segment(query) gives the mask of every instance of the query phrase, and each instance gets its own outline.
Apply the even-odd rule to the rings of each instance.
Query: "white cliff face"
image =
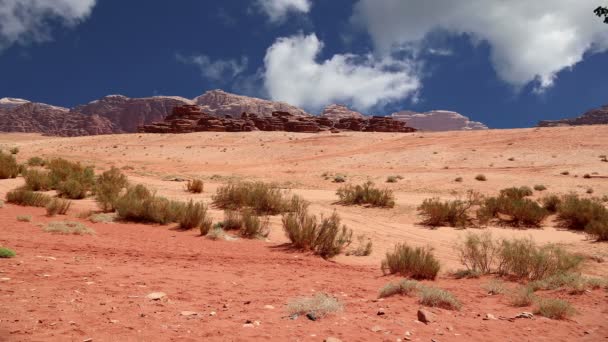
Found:
[[[256,98],[232,94],[221,90],[214,90],[206,92],[202,95],[195,98],[194,103],[200,106],[203,112],[214,115],[223,116],[230,115],[234,117],[239,117],[244,112],[256,114],[262,116],[271,116],[272,112],[277,111],[285,111],[297,116],[306,116],[311,115],[299,108],[283,102],[277,102]]]
[[[24,99],[14,98],[10,98],[6,97],[4,98],[0,98],[0,109],[11,109],[22,105],[31,102],[29,101]]]
[[[338,104],[333,104],[326,107],[320,115],[320,117],[324,117],[334,121],[338,121],[345,118],[356,118],[361,119],[366,116],[361,113],[357,112],[350,109],[347,106]]]
[[[390,115],[395,119],[405,121],[407,122],[408,126],[425,131],[441,131],[464,130],[480,130],[489,129],[484,123],[469,120],[469,118],[453,111],[437,110],[424,113],[418,113],[410,111],[401,111]]]

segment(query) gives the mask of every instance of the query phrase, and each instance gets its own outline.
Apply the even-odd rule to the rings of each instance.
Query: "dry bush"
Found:
[[[117,200],[115,205],[119,218],[128,221],[167,224],[173,222],[178,222],[182,216],[186,207],[184,203],[168,200],[162,197],[158,197],[153,194],[144,186],[140,184],[127,189],[126,193]]]
[[[37,157],[33,157],[29,158],[27,164],[30,166],[44,166],[46,162],[44,159],[36,156]]]
[[[552,245],[547,245],[539,248],[530,238],[522,238],[524,239],[502,240],[498,257],[498,273],[505,275],[511,275],[521,279],[538,280],[557,274],[566,272],[576,270],[582,261],[582,257],[571,254],[559,247]]]
[[[431,307],[437,307],[450,310],[460,310],[462,304],[449,292],[438,288],[432,287],[422,287],[420,293],[420,304]]]
[[[15,178],[19,175],[20,168],[16,161],[15,157],[9,154],[6,154],[0,151],[0,179],[4,179]]]
[[[482,174],[479,174],[474,178],[478,181],[487,181],[487,177],[486,176]]]
[[[51,185],[49,176],[49,172],[40,170],[33,169],[29,169],[23,173],[25,184],[23,188],[27,190],[36,191],[47,191],[51,189]]]
[[[324,258],[330,258],[341,253],[344,249],[348,247],[352,241],[352,230],[348,229],[345,225],[340,226],[340,219],[336,211],[329,218],[322,218],[320,225],[316,217],[308,214],[307,206],[303,205],[295,212],[284,215],[282,219],[283,229],[294,247],[298,249],[309,250]]]
[[[79,222],[65,221],[54,221],[49,223],[44,229],[45,232],[64,234],[85,235],[94,234],[95,232],[91,229],[85,225]]]
[[[292,211],[293,198],[288,198],[276,185],[259,182],[241,182],[239,183],[232,183],[218,188],[216,193],[213,197],[213,203],[217,208],[235,210],[245,208],[252,208],[257,214],[274,215]]]
[[[222,223],[221,224],[223,229],[226,230],[239,230],[242,228],[243,224],[243,219],[240,213],[241,212],[230,210],[225,210],[224,213],[224,219]]]
[[[468,269],[462,269],[456,271],[451,274],[454,278],[459,279],[467,278],[468,279],[474,278],[475,279],[480,278],[482,274],[480,271],[476,271]]]
[[[505,284],[504,282],[499,280],[493,279],[487,283],[482,286],[483,289],[486,290],[489,295],[496,295],[505,293],[506,289]]]
[[[507,188],[500,190],[500,196],[506,197],[512,199],[522,199],[526,197],[534,195],[533,194],[533,190],[526,186],[521,186],[523,187],[515,187]]]
[[[534,186],[534,190],[539,191],[543,191],[547,189],[546,185],[538,184]]]
[[[343,304],[336,298],[324,293],[318,293],[311,297],[303,297],[290,300],[287,305],[287,309],[290,315],[290,316],[297,315],[312,315],[316,318],[321,318],[333,313],[343,310]]]
[[[346,182],[346,176],[342,175],[338,175],[334,176],[333,182],[336,183],[342,183]]]
[[[96,214],[88,215],[87,216],[91,222],[96,223],[110,223],[115,221],[116,219],[116,214],[114,213],[100,213]]]
[[[198,179],[194,179],[192,180],[188,180],[187,184],[186,185],[186,191],[192,193],[202,193],[204,189],[204,184],[202,180]]]
[[[385,298],[396,295],[410,295],[414,293],[420,289],[421,285],[417,281],[413,280],[404,279],[398,282],[392,282],[387,284],[380,289],[378,298]]]
[[[548,318],[559,320],[565,319],[575,314],[576,310],[572,307],[570,303],[566,301],[558,299],[542,299],[538,301],[538,307],[535,312],[535,313]]]
[[[117,168],[113,167],[109,170],[104,172],[98,176],[95,182],[95,198],[100,208],[105,212],[109,212],[114,211],[116,203],[122,190],[128,187],[128,178]]]
[[[210,217],[206,217],[201,223],[200,222],[199,229],[201,236],[205,236],[209,234],[211,232],[213,225],[213,223]]]
[[[578,273],[566,272],[568,273],[559,273],[546,278],[529,283],[529,287],[535,291],[540,290],[553,290],[563,288],[568,289],[570,294],[582,294],[588,289],[596,289],[602,287],[605,283],[605,281],[599,278],[587,278]]]
[[[240,231],[240,235],[245,238],[266,238],[269,234],[269,222],[268,218],[261,219],[254,214],[251,210],[244,210],[242,214],[242,227]]]
[[[372,253],[373,245],[372,241],[368,238],[366,242],[366,236],[364,235],[360,235],[358,236],[357,237],[357,247],[354,248],[346,253],[346,255],[363,256],[368,256]]]
[[[72,202],[68,200],[57,198],[53,198],[46,206],[46,211],[48,216],[53,216],[58,214],[61,215],[66,215],[67,212],[71,206]]]
[[[179,225],[181,229],[192,229],[200,226],[203,221],[207,219],[207,206],[202,203],[195,203],[191,200],[183,209],[183,213],[179,219]]]
[[[491,233],[485,232],[480,234],[468,233],[463,241],[456,246],[456,249],[461,262],[467,269],[476,273],[487,274],[491,273],[494,265],[496,257],[499,252],[500,245],[493,239]]]
[[[515,188],[503,189],[498,197],[492,197],[486,198],[482,205],[477,212],[477,216],[481,223],[487,223],[492,219],[496,219],[501,222],[517,227],[539,227],[544,219],[548,216],[548,212],[537,203],[525,197],[530,189],[522,188]]]
[[[597,200],[593,199],[580,198],[574,194],[570,194],[562,197],[562,202],[558,208],[558,216],[557,218],[561,225],[569,229],[583,231],[594,237],[599,241],[608,241],[608,209]]]
[[[510,292],[508,298],[511,305],[515,307],[526,307],[532,305],[536,299],[533,289],[528,286],[522,286]]]
[[[201,235],[203,235],[212,240],[218,240],[225,239],[226,234],[225,233],[224,228],[223,230],[221,226],[215,226],[211,227],[207,232],[203,234],[203,229],[201,229]]]
[[[387,183],[397,183],[399,179],[399,176],[388,176],[386,180]]]
[[[6,199],[8,203],[24,206],[44,207],[51,201],[51,197],[47,195],[27,190],[22,190],[18,189],[18,190],[9,191],[6,195]]]
[[[16,217],[17,221],[22,222],[31,222],[32,220],[32,216],[30,215],[19,215]]]
[[[384,274],[393,274],[397,273],[409,277],[416,279],[435,279],[440,268],[439,262],[432,253],[432,249],[428,247],[423,248],[419,247],[413,248],[404,243],[396,245],[393,252],[387,252],[385,259],[381,262],[381,268]]]
[[[389,189],[383,189],[383,190],[375,188],[373,182],[367,182],[362,185],[355,185],[357,186],[348,185],[341,187],[336,191],[339,198],[339,203],[345,205],[360,205],[367,204],[374,207],[382,207],[391,208],[395,206],[395,201],[393,191]]]
[[[468,191],[465,199],[459,198],[452,201],[442,201],[438,198],[426,199],[423,202],[417,209],[419,213],[423,218],[422,224],[433,227],[442,226],[461,227],[463,228],[471,224],[472,220],[468,213],[471,208],[481,202],[481,196],[478,192],[472,191]]]
[[[551,213],[556,213],[558,210],[558,208],[561,203],[561,199],[559,196],[555,195],[550,195],[541,199],[541,203],[542,203],[544,209]]]
[[[48,161],[47,167],[50,171],[49,176],[50,187],[57,190],[60,196],[72,199],[80,199],[86,197],[87,192],[92,189],[95,183],[94,172],[92,167],[85,167],[78,163],[71,162],[61,158]]]
[[[19,149],[18,147],[14,147],[10,149],[9,152],[13,155],[14,155],[18,154],[20,150]]]
[[[4,247],[0,247],[0,258],[12,258],[16,256],[16,253],[12,250],[8,248]]]

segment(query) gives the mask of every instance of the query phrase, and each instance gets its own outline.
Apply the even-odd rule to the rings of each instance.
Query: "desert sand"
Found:
[[[124,170],[132,183],[142,183],[166,197],[179,200],[195,199],[209,203],[217,187],[233,180],[258,180],[276,183],[311,202],[312,213],[328,215],[335,209],[348,227],[372,240],[374,247],[371,257],[340,256],[330,261],[287,249],[279,215],[271,218],[272,229],[268,241],[211,241],[169,226],[85,222],[97,232],[94,236],[58,236],[45,233],[37,225],[54,219],[44,216],[44,209],[18,207],[7,204],[0,211],[0,244],[14,248],[19,256],[0,262],[0,289],[0,340],[14,341],[43,340],[104,341],[199,340],[236,341],[263,340],[322,341],[331,335],[346,341],[398,341],[409,331],[413,341],[506,341],[510,340],[561,341],[598,341],[608,338],[608,300],[606,290],[595,290],[578,296],[559,290],[541,294],[570,300],[579,312],[569,320],[560,321],[538,318],[531,320],[482,320],[488,312],[497,317],[510,317],[532,308],[512,308],[504,296],[488,296],[481,287],[493,277],[457,281],[447,275],[461,266],[452,246],[468,231],[446,227],[431,229],[421,225],[415,208],[427,197],[451,199],[464,195],[469,189],[490,195],[505,187],[544,184],[548,190],[534,195],[574,192],[584,197],[608,195],[608,166],[598,156],[608,154],[608,126],[574,127],[402,134],[378,133],[301,134],[280,132],[164,134],[134,134],[62,138],[25,134],[0,134],[0,147],[20,147],[19,162],[33,156],[65,158],[93,165],[100,172],[114,165]],[[433,309],[440,321],[426,326],[416,320],[417,299],[399,296],[377,301],[378,288],[399,277],[383,276],[379,266],[385,252],[398,242],[432,246],[442,265],[441,277],[430,284],[452,291],[464,304],[461,312]],[[582,270],[586,275],[608,277],[608,244],[591,241],[586,235],[560,229],[551,219],[541,229],[485,228],[498,237],[531,237],[539,243],[556,243],[589,257]],[[395,191],[397,204],[393,210],[337,205],[335,191],[341,185],[331,182],[336,174],[346,175],[347,183],[359,184],[368,180]],[[289,299],[322,291],[343,299],[345,310],[315,322],[302,318],[290,320],[284,307]],[[194,196],[184,191],[184,182],[174,180],[194,178],[205,180],[205,193]],[[93,199],[77,200],[68,214],[75,221],[79,212],[97,209]],[[23,179],[0,180],[0,197],[23,183]],[[145,299],[146,294],[158,291],[168,294],[161,302]],[[32,214],[33,222],[17,222],[16,215]],[[387,176],[403,176],[398,183],[385,183]],[[216,220],[223,218],[221,210],[210,210]],[[484,183],[474,179],[479,173],[488,177]],[[198,315],[184,316],[181,311],[194,311]],[[254,328],[242,327],[248,321],[254,322]],[[386,315],[376,315],[379,308],[384,308]]]

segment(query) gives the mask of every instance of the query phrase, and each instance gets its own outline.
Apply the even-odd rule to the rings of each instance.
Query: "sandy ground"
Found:
[[[178,135],[137,134],[71,138],[58,138],[24,134],[0,134],[0,147],[20,147],[18,158],[21,162],[32,156],[59,156],[93,165],[100,171],[113,165],[122,168],[133,183],[144,183],[166,197],[209,201],[218,186],[234,179],[273,181],[312,202],[312,211],[321,215],[337,211],[347,226],[373,240],[375,250],[370,257],[339,256],[332,263],[280,248],[286,241],[280,227],[280,217],[271,217],[272,231],[268,242],[214,242],[164,227],[120,224],[90,224],[98,233],[91,237],[55,236],[44,233],[35,224],[47,221],[42,210],[5,205],[0,211],[0,244],[16,248],[20,256],[0,262],[0,277],[11,279],[0,283],[0,340],[117,340],[113,336],[125,341],[174,340],[301,340],[320,341],[331,335],[346,340],[396,340],[415,330],[412,340],[483,341],[491,334],[495,340],[602,340],[608,337],[606,322],[608,311],[606,292],[601,290],[576,297],[560,292],[551,295],[570,299],[580,312],[570,321],[484,321],[476,314],[508,317],[525,310],[509,307],[505,298],[488,296],[479,287],[489,279],[457,281],[444,276],[448,271],[461,267],[452,247],[466,231],[449,228],[429,229],[418,224],[416,208],[426,197],[456,198],[470,189],[493,195],[504,187],[543,184],[549,189],[540,194],[576,192],[582,196],[608,196],[608,163],[601,162],[599,156],[608,154],[608,126],[585,127],[400,134],[344,133],[339,134],[245,133],[201,133]],[[427,326],[414,323],[417,306],[414,298],[393,298],[374,303],[378,288],[393,278],[382,277],[378,264],[387,250],[402,240],[414,245],[431,245],[442,264],[442,276],[435,284],[454,292],[465,304],[462,312],[439,311],[441,322]],[[497,237],[531,236],[540,243],[560,243],[570,250],[608,261],[608,244],[591,242],[585,235],[561,230],[549,219],[542,229],[487,228]],[[348,183],[356,184],[369,180],[395,191],[398,205],[392,210],[337,206],[333,174],[346,174]],[[343,312],[316,322],[286,319],[285,303],[291,298],[322,290],[344,298],[346,306]],[[186,194],[183,183],[168,180],[174,178],[201,177],[205,182],[205,193],[197,195]],[[583,271],[589,275],[608,276],[608,262],[587,261]],[[95,203],[89,199],[76,202],[69,214],[73,219],[79,212],[95,208]],[[169,300],[158,303],[145,300],[145,294],[155,291],[167,292]],[[23,182],[19,179],[0,181],[0,197]],[[34,223],[16,222],[16,216],[25,211],[35,216]],[[189,319],[180,315],[180,311],[197,311],[199,315]],[[404,177],[397,183],[384,183],[391,174]],[[246,320],[262,322],[254,328],[242,328]],[[482,183],[474,179],[477,174],[484,174],[488,180]],[[388,315],[376,316],[378,307],[386,308]],[[212,210],[213,217],[221,219],[222,211]],[[375,324],[383,328],[379,333],[370,330]],[[275,310],[265,310],[263,305],[273,305]]]

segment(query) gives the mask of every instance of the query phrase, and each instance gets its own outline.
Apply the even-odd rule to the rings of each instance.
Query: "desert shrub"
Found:
[[[494,295],[503,294],[506,290],[504,282],[497,280],[493,279],[487,283],[482,286],[483,289],[486,290],[489,295]]]
[[[9,150],[12,155],[14,155],[18,154],[20,150],[19,149],[18,147],[14,147]]]
[[[54,221],[49,223],[44,229],[45,232],[64,234],[83,235],[94,234],[95,232],[90,228],[83,224],[79,222],[67,221]]]
[[[547,189],[545,185],[539,184],[534,186],[534,190],[539,191],[543,191]]]
[[[452,273],[452,276],[457,279],[470,278],[476,278],[474,279],[481,277],[482,273],[479,271],[467,269],[461,269]]]
[[[288,312],[291,316],[296,315],[311,315],[317,318],[321,318],[327,316],[328,314],[340,311],[343,307],[342,303],[334,297],[324,293],[318,293],[311,297],[305,297],[293,299],[288,302],[287,307]]]
[[[69,179],[58,184],[56,188],[57,192],[58,192],[59,196],[71,199],[80,199],[85,198],[87,193],[88,189],[85,184],[82,183],[77,180],[73,179]]]
[[[194,179],[192,180],[188,180],[187,184],[186,185],[186,191],[193,193],[202,193],[204,189],[204,184],[202,180],[198,179]]]
[[[208,236],[209,234],[214,232],[218,233],[215,228],[213,228],[213,224],[213,223],[210,217],[205,217],[207,218],[203,219],[199,226],[199,229],[201,236]],[[223,234],[223,231],[220,227],[220,229]],[[212,228],[213,230],[214,231],[212,232]]]
[[[357,186],[347,185],[339,188],[337,192],[339,199],[339,203],[345,205],[359,205],[368,204],[375,207],[385,207],[392,208],[395,204],[394,195],[391,189],[387,189],[381,190],[374,187],[373,182],[367,182],[362,185],[355,185]]]
[[[539,227],[544,219],[548,216],[548,212],[537,203],[527,198],[521,197],[525,193],[516,188],[503,189],[500,196],[486,198],[482,205],[478,210],[477,215],[481,222],[485,223],[492,219],[496,219],[504,223],[517,227],[523,226],[526,227]]]
[[[589,179],[592,178],[590,174],[584,174],[583,178],[585,179]]]
[[[539,248],[530,238],[522,238],[524,239],[502,240],[498,257],[498,273],[505,275],[512,275],[518,278],[534,280],[542,279],[556,274],[563,273],[577,269],[582,261],[582,257],[568,253],[561,248],[554,245],[547,245]]]
[[[563,175],[569,175],[570,174],[569,171],[564,171],[559,174]]]
[[[45,160],[42,158],[35,156],[37,157],[33,157],[29,158],[27,164],[30,166],[44,166],[45,164]]]
[[[563,300],[557,299],[542,299],[538,301],[538,307],[535,312],[535,313],[545,317],[558,320],[565,319],[571,316],[576,312],[569,302]]]
[[[559,196],[555,195],[549,195],[549,196],[542,198],[541,201],[542,204],[544,209],[551,213],[556,213],[560,204],[561,204],[561,199]]]
[[[536,299],[536,297],[532,288],[528,286],[521,286],[514,290],[509,293],[508,299],[511,305],[515,307],[526,307],[532,305]]]
[[[16,217],[17,221],[22,222],[31,222],[32,220],[32,216],[30,215],[19,215]]]
[[[12,250],[8,248],[4,247],[0,247],[0,258],[12,258],[16,256],[16,253]]]
[[[35,191],[48,191],[51,187],[50,180],[48,172],[34,169],[31,169],[24,172],[23,176],[25,181],[24,189]]]
[[[342,175],[338,175],[334,176],[333,182],[336,183],[342,183],[346,182],[346,176]]]
[[[487,177],[486,176],[482,174],[479,174],[474,178],[478,181],[487,181]]]
[[[288,198],[276,185],[259,182],[241,182],[239,183],[232,183],[218,188],[216,193],[213,197],[213,204],[222,209],[226,209],[235,210],[243,208],[251,208],[258,214],[274,215],[286,212],[292,211],[293,198]]]
[[[442,201],[438,198],[434,198],[430,199],[425,199],[421,205],[417,209],[423,218],[422,224],[433,227],[440,226],[465,227],[470,220],[467,212],[470,207],[470,205],[464,201],[459,200],[449,201]]]
[[[579,198],[576,194],[571,194],[563,197],[561,205],[558,208],[558,220],[563,227],[574,230],[585,231],[599,240],[608,240],[608,210],[598,201],[593,199]]]
[[[413,280],[404,279],[397,282],[391,282],[387,284],[380,289],[378,297],[381,298],[385,298],[396,295],[410,295],[419,290],[421,286],[417,281]]]
[[[57,190],[60,196],[72,199],[80,199],[86,197],[87,192],[92,189],[95,183],[93,167],[85,167],[78,163],[71,162],[61,158],[57,159],[53,159],[48,162],[47,167],[49,170],[49,177],[50,187]]]
[[[224,213],[224,219],[222,223],[222,228],[225,230],[238,230],[242,228],[243,224],[243,219],[240,213],[241,212],[230,210],[225,210]]]
[[[257,216],[250,210],[244,210],[242,214],[242,227],[240,231],[240,235],[245,238],[266,238],[269,234],[269,222],[267,218],[261,219]]]
[[[106,171],[99,175],[95,181],[94,191],[95,193],[95,199],[101,209],[105,212],[109,212],[115,210],[115,205],[119,197],[122,190],[128,186],[128,179],[118,168],[112,167],[111,169]]]
[[[185,209],[184,203],[168,200],[162,197],[158,197],[150,192],[144,185],[136,185],[127,189],[126,193],[117,200],[115,206],[119,218],[128,221],[167,224],[173,222],[178,222],[182,216]]]
[[[112,213],[97,213],[99,214],[95,214],[89,215],[87,216],[91,222],[96,223],[110,223],[115,221],[116,219],[116,214]]]
[[[53,198],[46,206],[46,211],[48,216],[53,216],[58,214],[61,215],[65,215],[69,209],[72,203],[71,201],[63,199],[57,198]]]
[[[409,277],[416,279],[435,279],[440,268],[439,262],[432,253],[432,249],[419,247],[413,248],[404,243],[396,245],[393,252],[387,252],[385,259],[381,262],[381,268],[384,274],[393,274],[397,273]]]
[[[306,206],[302,206],[295,212],[284,215],[282,219],[283,229],[294,247],[298,249],[309,250],[324,258],[330,258],[341,253],[344,249],[348,247],[352,241],[352,230],[348,229],[345,225],[340,226],[340,218],[335,211],[329,218],[322,218],[320,225],[317,221],[317,218],[313,215],[309,215]]]
[[[4,179],[15,178],[19,175],[20,169],[14,156],[10,155],[11,154],[6,154],[0,151],[0,179]]]
[[[456,182],[463,182],[463,178],[461,177],[457,177],[453,180]]]
[[[522,199],[526,197],[530,196],[534,193],[533,192],[530,188],[526,186],[521,186],[523,187],[515,187],[507,188],[500,190],[500,196],[506,197],[512,199]]]
[[[578,273],[567,272],[563,273],[560,273],[529,283],[529,287],[535,291],[540,290],[553,290],[563,288],[567,288],[571,294],[580,294],[589,289],[594,289],[602,287],[605,282],[599,278],[587,278]]]
[[[397,183],[399,179],[398,176],[388,176],[386,180],[387,183]]]
[[[219,240],[224,239],[226,235],[224,229],[220,226],[216,225],[208,229],[205,234],[205,231],[202,227],[201,230],[201,235],[203,235],[212,240]]]
[[[181,229],[190,229],[194,228],[199,227],[202,221],[206,218],[207,214],[207,207],[202,203],[195,203],[191,200],[184,208],[183,213],[179,219],[179,224]]]
[[[492,237],[491,233],[487,232],[479,234],[468,233],[463,241],[456,246],[457,253],[461,262],[467,269],[476,273],[487,274],[491,273],[494,265],[496,257],[499,251],[499,245]]]
[[[437,307],[450,310],[460,310],[462,304],[449,292],[438,288],[432,287],[423,287],[420,292],[420,304],[431,307]]]
[[[357,247],[356,247],[351,250],[347,252],[347,255],[362,256],[368,256],[372,253],[373,245],[372,241],[368,239],[367,242],[365,235],[360,235],[358,236],[357,237]]]
[[[22,190],[18,189],[18,190],[9,191],[6,195],[6,199],[8,203],[24,206],[44,207],[51,201],[51,197],[47,195],[27,190]]]

